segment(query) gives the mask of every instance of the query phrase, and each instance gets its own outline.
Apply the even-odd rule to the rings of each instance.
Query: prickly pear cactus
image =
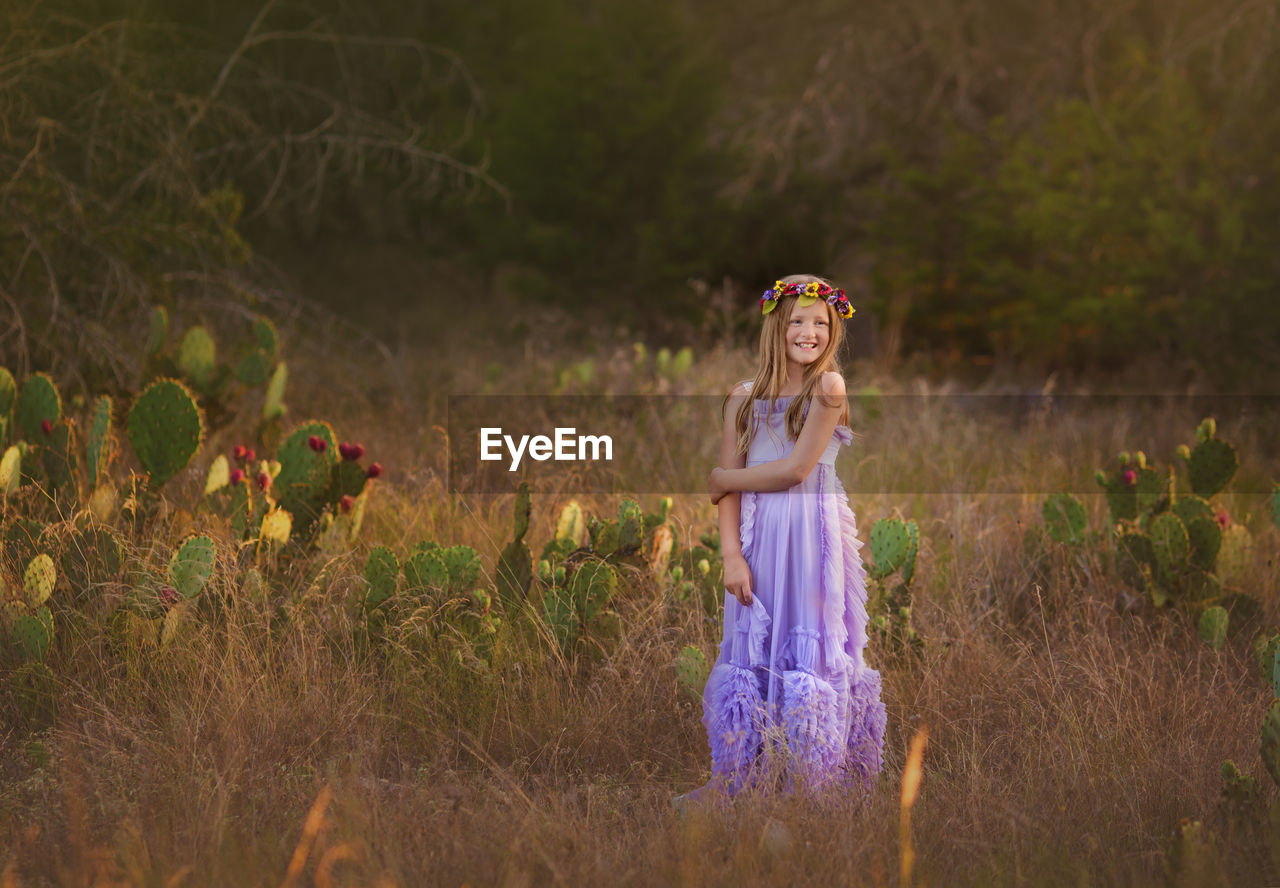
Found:
[[[1213,570],[1222,540],[1222,531],[1216,519],[1197,514],[1185,523],[1190,547],[1190,564],[1203,572]]]
[[[19,658],[24,661],[35,662],[43,661],[53,640],[54,630],[53,618],[48,607],[41,606],[32,613],[24,613],[15,620],[10,633],[12,643]]]
[[[17,390],[15,380],[7,368],[0,366],[0,448],[7,446],[10,440],[10,434],[13,416],[13,409],[17,396]]]
[[[87,480],[90,486],[96,485],[100,474],[105,471],[110,458],[112,401],[109,396],[103,395],[96,399],[91,410],[89,428],[86,443],[86,459],[85,463]]]
[[[1268,772],[1276,784],[1280,786],[1280,699],[1273,701],[1266,713],[1262,725],[1260,751],[1263,762]]]
[[[1190,545],[1186,529],[1179,518],[1174,514],[1167,512],[1155,516],[1150,525],[1150,536],[1162,582],[1170,580],[1183,570],[1190,552]]]
[[[364,575],[367,585],[367,589],[364,599],[365,609],[372,609],[380,606],[394,596],[400,572],[399,563],[394,553],[385,546],[378,546],[371,550],[365,564]]]
[[[1235,583],[1245,576],[1252,565],[1253,557],[1253,539],[1246,526],[1239,524],[1232,524],[1223,531],[1214,570],[1219,579],[1226,584]]]
[[[43,373],[36,373],[26,378],[18,396],[16,415],[19,432],[27,439],[33,441],[43,441],[45,436],[44,427],[46,423],[51,426],[59,421],[62,415],[61,400],[56,387],[50,377]]]
[[[200,593],[213,573],[216,557],[216,547],[212,539],[203,535],[194,535],[186,539],[173,554],[169,563],[168,574],[170,582],[182,598],[191,599]]]
[[[198,450],[203,437],[204,425],[193,395],[181,382],[173,379],[158,379],[150,384],[135,401],[127,420],[127,432],[130,443],[154,487],[160,487],[185,467]]]
[[[709,673],[709,666],[706,658],[700,649],[692,645],[686,645],[680,652],[676,662],[677,679],[684,692],[695,701],[701,701],[703,692]]]
[[[496,582],[500,600],[504,609],[510,610],[524,601],[532,581],[532,555],[524,539],[528,529],[531,511],[530,489],[527,482],[521,482],[515,500],[513,522],[514,538],[502,550],[496,566]]]
[[[51,427],[40,450],[41,465],[50,486],[54,488],[66,488],[74,485],[77,467],[74,433],[69,421],[59,421]]]
[[[919,535],[917,522],[913,519],[906,521],[909,538],[909,543],[907,555],[902,567],[902,575],[903,583],[908,585],[913,581],[919,547]]]
[[[563,508],[558,519],[555,535],[555,540],[566,540],[572,542],[572,548],[577,548],[584,543],[587,532],[586,522],[583,510],[578,501],[570,501]]]
[[[260,316],[255,319],[252,329],[252,336],[257,349],[266,354],[269,358],[274,359],[278,352],[278,335],[275,326],[271,320],[265,317]]]
[[[357,462],[348,460],[340,460],[333,463],[330,470],[329,488],[325,498],[331,505],[337,505],[344,496],[359,497],[365,489],[367,478],[366,471]]]
[[[549,630],[561,652],[567,654],[579,637],[580,629],[580,621],[572,598],[567,589],[557,585],[548,589],[543,601],[543,616]]]
[[[28,565],[23,577],[24,597],[28,606],[32,608],[38,607],[48,601],[54,589],[57,578],[57,572],[52,558],[47,554],[41,553],[33,558]]]
[[[264,543],[277,546],[283,546],[288,543],[291,537],[293,522],[291,513],[285,509],[278,506],[273,506],[264,513],[259,526],[259,539]]]
[[[286,438],[279,449],[277,458],[282,467],[274,483],[277,500],[282,507],[291,513],[296,531],[304,532],[314,524],[328,499],[332,466],[338,459],[333,432],[327,422],[311,421],[302,424]]]
[[[280,361],[276,366],[268,383],[262,407],[262,418],[268,422],[285,416],[287,408],[283,400],[288,374],[287,367],[284,361]]]
[[[476,585],[479,579],[482,565],[480,557],[476,551],[469,546],[463,545],[456,545],[439,551],[447,572],[450,591],[455,594],[462,594]]]
[[[618,541],[617,548],[626,551],[632,551],[640,547],[642,539],[643,521],[640,507],[634,500],[624,499],[619,506],[617,528]]]
[[[585,561],[568,577],[568,588],[572,599],[584,626],[589,626],[599,613],[608,606],[616,592],[617,586],[617,576],[613,567],[603,561]]]
[[[8,447],[0,458],[0,494],[12,493],[17,490],[21,483],[22,478],[21,465],[21,450],[17,445]]]
[[[1054,541],[1076,544],[1083,541],[1087,527],[1087,516],[1083,505],[1072,495],[1060,492],[1050,495],[1044,502],[1042,512],[1048,533]]]
[[[157,356],[163,348],[168,337],[169,321],[167,310],[162,306],[157,306],[152,311],[149,317],[149,327],[146,351],[149,356]]]
[[[1198,630],[1201,637],[1210,647],[1219,651],[1226,643],[1229,618],[1227,610],[1220,606],[1212,606],[1203,611],[1198,622]]]
[[[215,342],[205,327],[197,325],[187,330],[183,337],[179,350],[178,367],[183,376],[200,392],[208,393],[215,377],[217,367]]]
[[[1117,567],[1122,578],[1131,586],[1140,591],[1145,591],[1149,582],[1154,579],[1158,568],[1158,564],[1154,546],[1151,539],[1147,534],[1137,531],[1125,530],[1117,535]]]
[[[878,519],[872,527],[871,538],[871,545],[874,564],[871,573],[874,578],[885,578],[905,563],[910,547],[910,533],[904,522],[899,519]]]
[[[1190,484],[1194,493],[1208,499],[1228,484],[1238,468],[1238,458],[1234,447],[1224,440],[1215,437],[1216,425],[1211,417],[1202,422],[1197,431],[1197,445],[1191,450],[1187,461]]]
[[[405,579],[406,592],[419,596],[434,597],[448,589],[449,582],[449,572],[441,554],[442,550],[438,548],[416,548],[404,562],[403,571]]]

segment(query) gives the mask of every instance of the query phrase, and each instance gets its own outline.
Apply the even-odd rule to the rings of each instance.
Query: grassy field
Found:
[[[445,487],[444,395],[467,392],[658,392],[716,396],[750,369],[751,353],[722,345],[695,354],[693,368],[670,380],[635,359],[630,343],[605,335],[588,350],[595,362],[589,382],[562,384],[561,371],[584,358],[573,332],[544,318],[530,335],[548,349],[446,343],[430,350],[298,323],[291,344],[291,417],[322,415],[389,468],[374,492],[360,543],[347,553],[301,553],[266,566],[270,588],[256,596],[244,587],[245,559],[222,555],[212,581],[230,604],[218,627],[193,630],[165,648],[111,643],[103,627],[121,588],[102,589],[100,607],[60,609],[58,641],[49,657],[60,699],[53,721],[28,721],[7,696],[0,706],[0,885],[205,885],[898,884],[901,855],[900,788],[909,745],[919,729],[929,733],[911,826],[916,883],[935,885],[1154,885],[1265,884],[1280,877],[1269,848],[1265,801],[1276,793],[1259,760],[1259,727],[1271,694],[1245,632],[1217,652],[1202,642],[1184,612],[1154,608],[1120,581],[1103,546],[1068,547],[1043,538],[1040,505],[1049,490],[1083,489],[1118,450],[1142,448],[1163,465],[1195,429],[1182,401],[1077,405],[1072,411],[1011,423],[955,408],[957,388],[855,362],[844,370],[852,393],[874,386],[888,406],[837,461],[865,539],[874,520],[895,514],[918,520],[923,535],[912,622],[927,643],[920,657],[896,656],[873,640],[867,659],[882,672],[889,718],[884,771],[870,800],[751,796],[679,818],[670,799],[706,781],[710,765],[700,706],[676,682],[675,657],[689,643],[712,657],[721,627],[643,571],[625,572],[617,602],[623,634],[605,653],[564,659],[537,623],[504,622],[488,665],[431,646],[420,624],[407,620],[373,656],[359,646],[363,553],[376,542],[401,551],[420,539],[475,546],[491,579],[498,549],[510,536],[512,498],[451,495]],[[1251,560],[1230,585],[1261,600],[1266,630],[1280,620],[1275,599],[1277,534],[1263,495],[1221,494],[1217,501],[1255,536]],[[156,563],[194,521],[233,550],[224,525],[189,510],[204,476],[192,470],[165,489],[175,507],[129,540],[131,558]],[[1222,421],[1218,431],[1241,450],[1239,482],[1280,477],[1265,426]],[[1224,758],[1261,781],[1264,801],[1235,814],[1222,801]],[[706,496],[679,492],[671,516],[678,534],[692,539],[715,522]],[[705,416],[666,427],[675,453],[712,454]],[[535,496],[530,534],[534,553],[551,534],[561,497]],[[253,425],[247,412],[201,450],[202,468]],[[1202,839],[1169,856],[1181,819],[1200,820]],[[683,466],[679,490],[696,490],[710,462]],[[577,497],[594,514],[616,510],[618,496]],[[1093,530],[1107,524],[1103,498],[1084,497]]]

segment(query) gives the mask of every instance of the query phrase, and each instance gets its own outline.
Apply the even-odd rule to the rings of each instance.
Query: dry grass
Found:
[[[252,602],[239,593],[240,567],[224,563],[216,578],[234,602],[222,628],[196,632],[159,652],[111,645],[89,617],[61,634],[51,664],[60,681],[61,703],[55,724],[35,732],[7,705],[0,737],[0,839],[8,848],[0,885],[547,884],[894,884],[898,881],[900,776],[915,730],[928,727],[922,784],[912,817],[917,881],[933,885],[1150,884],[1160,883],[1170,836],[1182,817],[1201,819],[1213,837],[1210,884],[1258,884],[1277,877],[1261,831],[1228,818],[1221,803],[1220,762],[1231,757],[1275,795],[1258,757],[1258,727],[1269,696],[1245,637],[1219,653],[1204,646],[1181,614],[1124,608],[1123,588],[1097,555],[1032,544],[1023,535],[1039,523],[1040,492],[1088,475],[1115,448],[1183,438],[1191,432],[1176,410],[1156,410],[1140,425],[1104,408],[1061,425],[1034,422],[993,432],[988,420],[939,407],[939,413],[890,415],[839,466],[852,490],[903,489],[903,476],[920,491],[956,473],[989,479],[993,493],[854,493],[864,537],[874,519],[897,510],[920,520],[924,539],[913,620],[930,645],[920,660],[896,660],[874,645],[868,656],[884,675],[889,718],[885,771],[871,800],[754,797],[678,818],[670,799],[707,779],[709,759],[699,708],[676,683],[673,660],[685,643],[712,653],[721,630],[693,607],[670,602],[640,573],[624,577],[624,636],[609,655],[564,662],[537,633],[509,620],[489,669],[462,668],[408,632],[372,657],[353,644],[360,557],[306,557],[276,568],[274,598]],[[387,353],[351,374],[320,350],[295,356],[294,414],[318,413],[362,434],[373,456],[394,469],[379,491],[364,537],[399,548],[424,537],[476,546],[489,566],[509,532],[511,498],[452,497],[443,488],[441,356]],[[1275,622],[1276,538],[1259,501],[1237,497],[1229,506],[1257,535],[1255,564],[1241,583]],[[746,370],[747,354],[716,349],[677,388],[717,393]],[[514,390],[553,385],[560,364],[534,357],[504,380]],[[681,496],[674,517],[683,534],[711,527],[712,510],[700,497]],[[599,387],[630,392],[655,382],[604,359],[612,374]],[[536,500],[532,538],[536,550],[551,533],[552,502]],[[453,391],[479,391],[483,368],[454,365]],[[700,424],[690,419],[686,452],[701,453]],[[610,512],[617,499],[588,496],[587,508]],[[1090,501],[1092,526],[1102,525],[1104,504]],[[154,538],[177,536],[177,517]],[[886,392],[911,387],[880,378]]]

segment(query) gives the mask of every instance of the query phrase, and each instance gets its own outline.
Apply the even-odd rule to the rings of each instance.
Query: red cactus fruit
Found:
[[[355,501],[353,497],[349,495],[344,495],[341,499],[339,503],[340,508],[343,513],[349,513],[353,507]]]
[[[236,468],[231,471],[229,475],[229,481],[232,486],[238,485],[242,483],[245,477],[245,473],[241,468]]]
[[[360,460],[363,456],[365,452],[363,445],[356,443],[352,443],[350,449],[352,455],[351,459],[354,461]]]
[[[259,489],[265,491],[271,484],[272,480],[270,475],[266,472],[259,472],[256,476],[255,480]]]
[[[311,435],[308,439],[308,447],[314,451],[319,452],[320,448],[319,443],[321,439],[316,435]]]
[[[1135,485],[1137,480],[1137,473],[1132,469],[1127,469],[1122,476],[1123,483],[1127,486],[1131,487]]]
[[[371,479],[379,477],[382,472],[382,467],[380,463],[375,462],[369,466],[366,472],[366,477]]]
[[[245,462],[247,463],[252,462],[255,458],[255,451],[251,448],[246,447],[245,456]]]
[[[243,445],[237,444],[233,449],[233,458],[238,462],[242,463],[246,460],[247,448]]]
[[[1217,523],[1223,528],[1228,527],[1231,523],[1231,519],[1229,515],[1226,511],[1221,511],[1216,514]]]
[[[343,460],[349,459],[348,453],[350,445],[346,442],[339,442],[338,449],[340,456]]]
[[[179,598],[177,591],[173,587],[165,586],[159,590],[159,596],[163,605],[168,609],[178,602]]]
[[[52,430],[52,421],[46,418],[41,421],[41,428],[42,432],[46,435],[50,435]]]

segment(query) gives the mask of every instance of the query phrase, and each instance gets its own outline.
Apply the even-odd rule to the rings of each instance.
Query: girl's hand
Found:
[[[723,478],[724,469],[718,466],[711,471],[708,481],[708,489],[710,496],[712,505],[717,504],[722,498],[730,492],[724,485]]]
[[[739,553],[726,556],[724,560],[724,580],[726,589],[737,599],[742,606],[748,607],[752,604],[753,598],[751,589],[752,579],[749,567],[744,556]]]

